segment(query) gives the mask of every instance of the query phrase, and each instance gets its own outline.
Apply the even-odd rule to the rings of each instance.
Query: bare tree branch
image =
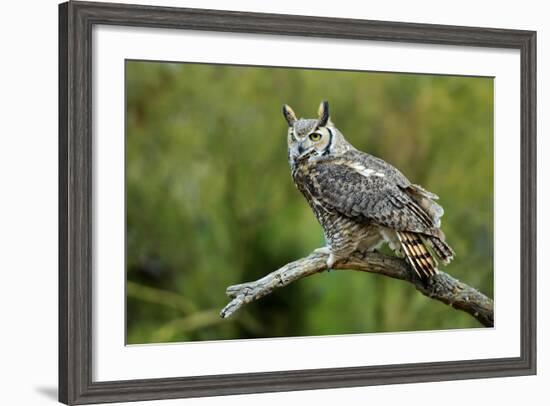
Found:
[[[346,259],[340,261],[334,266],[340,269],[345,269],[379,274],[411,283],[425,296],[438,300],[452,307],[466,312],[475,318],[483,325],[487,327],[493,327],[494,323],[493,308],[493,301],[475,289],[440,271],[426,282],[419,279],[406,262],[402,259],[377,253],[356,253]],[[313,252],[309,256],[290,263],[256,281],[230,286],[226,289],[226,294],[232,299],[224,308],[220,314],[222,318],[229,317],[244,305],[268,295],[276,289],[284,287],[297,280],[326,270],[327,255],[320,252]]]

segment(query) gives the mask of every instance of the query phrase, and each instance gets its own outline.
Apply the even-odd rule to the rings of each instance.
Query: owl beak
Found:
[[[305,150],[305,148],[301,145],[303,144],[299,144],[298,147],[298,154],[301,155],[302,155]]]

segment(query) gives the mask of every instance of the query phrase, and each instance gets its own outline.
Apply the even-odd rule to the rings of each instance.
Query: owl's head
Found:
[[[318,118],[312,119],[297,118],[291,107],[285,104],[283,107],[283,114],[289,126],[287,138],[288,142],[289,159],[293,161],[305,159],[318,159],[325,156],[335,156],[343,153],[351,147],[340,132],[330,120],[328,101],[324,101],[319,105]]]

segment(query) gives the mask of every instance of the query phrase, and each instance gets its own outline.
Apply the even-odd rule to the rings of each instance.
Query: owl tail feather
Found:
[[[397,235],[403,249],[406,258],[410,265],[421,279],[425,280],[437,273],[437,262],[424,244],[424,242],[420,234],[408,232],[397,232]]]
[[[441,238],[434,236],[429,236],[428,240],[431,246],[436,254],[443,262],[443,263],[448,264],[454,257],[454,252],[452,248]]]

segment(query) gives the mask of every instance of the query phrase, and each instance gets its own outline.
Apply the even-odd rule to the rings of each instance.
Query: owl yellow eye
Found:
[[[317,133],[312,133],[309,135],[309,139],[314,142],[319,141],[321,138],[322,137],[321,134]]]

